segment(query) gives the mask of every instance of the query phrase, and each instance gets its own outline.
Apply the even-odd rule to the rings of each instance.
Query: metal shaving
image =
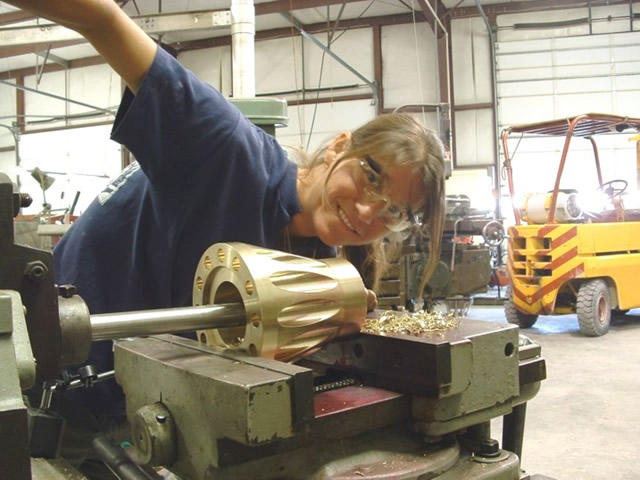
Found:
[[[352,378],[348,378],[346,379],[340,380],[328,383],[316,385],[314,387],[314,392],[316,393],[338,389],[357,384],[356,383],[356,380]]]
[[[417,312],[401,311],[395,311],[390,310],[382,312],[377,318],[366,318],[362,332],[380,334],[398,333],[407,335],[418,336],[427,332],[443,332],[458,327],[460,322],[461,317],[457,316],[453,313],[426,312],[422,310]]]

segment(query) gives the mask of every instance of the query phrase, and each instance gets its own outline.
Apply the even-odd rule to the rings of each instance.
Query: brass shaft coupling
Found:
[[[346,260],[339,258],[317,260],[265,248],[256,247],[241,243],[217,243],[205,251],[196,269],[193,292],[193,306],[240,303],[246,314],[246,324],[241,326],[197,331],[200,342],[228,349],[244,350],[255,356],[261,356],[283,361],[290,361],[313,351],[325,343],[339,337],[359,332],[364,322],[367,311],[367,299],[366,290],[358,271]]]

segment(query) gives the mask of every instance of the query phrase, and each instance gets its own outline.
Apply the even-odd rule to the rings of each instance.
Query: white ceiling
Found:
[[[327,1],[333,5],[328,6],[300,9],[299,8],[310,3],[306,1],[277,2],[273,0],[255,0],[256,10],[260,11],[260,4],[285,5],[290,4],[298,8],[292,13],[297,21],[304,25],[308,25],[370,17],[379,17],[406,14],[411,14],[412,9],[419,13],[421,9],[419,0],[349,0],[344,2]],[[131,16],[191,11],[226,10],[230,8],[231,0],[129,0],[122,8]],[[17,55],[7,47],[0,46],[0,73],[34,67],[42,63],[43,57],[32,53]],[[184,32],[175,32],[164,34],[162,41],[167,44],[229,35],[229,29],[195,30]],[[98,55],[88,43],[69,47],[58,48],[54,45],[49,54],[65,60],[72,60]],[[256,32],[280,28],[291,28],[291,20],[280,13],[256,15]],[[43,20],[31,20],[26,22],[5,24],[2,19],[18,9],[0,0],[0,28],[13,28],[32,25]],[[467,7],[476,8],[478,3],[474,0],[440,0],[446,9],[450,9]],[[495,4],[510,4],[513,0],[483,0],[479,2],[484,6]],[[48,64],[56,59],[48,58]]]

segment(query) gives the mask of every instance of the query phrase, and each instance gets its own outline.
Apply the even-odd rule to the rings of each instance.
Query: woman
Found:
[[[353,132],[341,132],[326,147],[296,166],[273,138],[252,124],[216,90],[200,81],[152,41],[112,0],[9,0],[16,5],[78,31],[88,39],[128,85],[114,124],[112,138],[128,147],[137,160],[108,185],[62,239],[54,252],[56,282],[74,284],[93,314],[190,305],[194,272],[201,255],[212,243],[236,241],[320,257],[335,255],[335,247],[360,248],[366,246],[372,254],[368,261],[375,276],[384,271],[384,250],[394,244],[394,234],[404,231],[420,218],[431,238],[430,261],[422,281],[423,288],[439,254],[444,202],[444,169],[442,145],[436,136],[407,115],[380,116]],[[104,429],[105,420],[124,416],[124,400],[120,388],[112,381],[97,384],[94,388],[74,394],[72,404],[61,398],[59,408],[71,417],[70,423],[91,424],[92,430]],[[95,342],[89,362],[102,371],[114,368],[110,342]],[[78,436],[79,448],[88,442]],[[64,441],[69,445],[73,426]],[[62,455],[69,459],[74,455],[68,452]]]

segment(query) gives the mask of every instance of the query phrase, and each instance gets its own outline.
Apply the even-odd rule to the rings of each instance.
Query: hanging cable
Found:
[[[300,147],[304,146],[304,116],[301,112],[301,104],[299,96],[298,74],[297,69],[297,62],[295,40],[296,37],[293,19],[293,0],[289,0],[289,13],[291,24],[291,36],[293,56],[293,62],[294,80],[295,86],[298,117],[298,123],[300,142]],[[304,45],[302,43],[302,50],[304,49]],[[304,56],[304,51],[302,51],[302,55]],[[304,77],[304,70],[302,74]]]
[[[318,90],[316,96],[316,102],[314,107],[314,111],[312,119],[312,124],[309,133],[307,145],[307,150],[310,144],[317,113],[319,95],[320,95],[325,56],[325,52],[323,51],[318,83]],[[337,22],[330,34],[330,38],[328,42],[327,48],[331,48],[331,45],[335,42],[350,29],[350,27],[345,29],[335,37],[335,32],[338,26]],[[375,0],[371,0],[371,1],[355,19],[360,19],[375,2]],[[345,5],[343,4],[338,17],[340,20]],[[327,16],[328,20],[330,18],[328,14]]]
[[[322,57],[316,99],[312,121],[312,125],[308,134],[308,139],[306,149],[308,150],[310,144],[317,113],[319,95],[321,90],[320,86],[322,81],[325,56],[326,52],[323,52]],[[339,33],[341,34],[335,35],[339,23],[338,20],[332,29],[328,28],[330,38],[328,48],[350,29],[351,27],[346,28]],[[293,41],[295,24],[292,12],[293,10],[292,0],[289,0],[289,16],[291,23],[291,35]],[[377,0],[371,0],[363,10],[354,20],[360,19]],[[297,80],[297,76],[295,76],[296,88],[296,97],[298,101],[298,110],[300,110],[300,104],[298,96],[299,89]],[[346,2],[341,5],[340,13],[338,18],[340,18],[345,7]],[[300,124],[301,140],[303,140],[304,130]],[[295,63],[295,44],[293,44],[294,60]],[[299,113],[299,124],[301,117]],[[328,14],[327,16],[328,20],[330,18]]]
[[[357,20],[361,18],[369,9],[376,1],[377,0],[371,0],[370,2],[363,10],[354,20]],[[343,35],[353,27],[348,27],[341,31],[342,32],[338,35],[333,40],[332,38],[332,43],[334,43]]]
[[[320,88],[322,80],[324,65],[325,56],[325,52],[323,50],[321,61],[319,77],[318,82],[318,90],[316,94],[316,101],[314,105],[314,109],[313,113],[311,126],[309,131],[306,148],[307,152],[309,149],[311,140],[315,123],[316,115],[317,115],[318,101],[320,93]]]
[[[316,101],[314,105],[314,109],[312,117],[312,121],[308,136],[306,148],[307,152],[309,150],[316,119],[318,107],[318,101],[320,94],[326,54],[323,50],[321,61],[316,97]],[[333,42],[333,36],[335,32],[330,29],[330,6],[327,4],[327,29],[328,35],[327,44],[327,48],[330,49]],[[338,17],[338,22],[344,8],[344,3],[343,6]],[[331,99],[333,102],[333,90],[331,90]],[[333,27],[337,27],[337,23],[336,25]]]
[[[344,10],[346,6],[346,1],[343,1],[341,8],[334,23],[333,27],[331,27],[330,22],[330,7],[331,6],[327,5],[327,16],[328,42],[329,46],[333,41],[333,37],[340,23]]]

